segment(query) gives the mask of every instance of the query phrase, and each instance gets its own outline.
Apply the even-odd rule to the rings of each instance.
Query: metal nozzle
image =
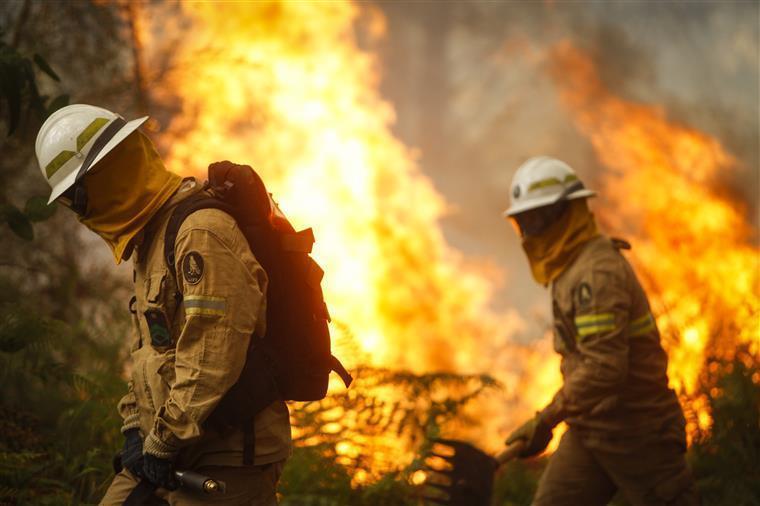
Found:
[[[219,484],[214,480],[212,479],[207,479],[203,484],[203,491],[210,494],[219,492],[220,490]]]

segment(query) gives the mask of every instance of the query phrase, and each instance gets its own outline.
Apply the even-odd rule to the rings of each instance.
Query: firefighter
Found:
[[[511,187],[511,205],[504,214],[518,230],[534,279],[552,291],[554,350],[560,354],[563,385],[548,405],[510,435],[505,444],[523,443],[522,458],[538,455],[549,445],[554,427],[563,421],[569,425],[539,482],[533,505],[604,505],[619,491],[633,505],[690,505],[698,503],[693,481],[685,461],[685,420],[675,392],[668,388],[667,357],[645,293],[622,251],[631,248],[626,242],[601,235],[586,200],[596,194],[585,187],[572,169],[564,162],[547,157],[535,157],[525,162],[515,173]]]
[[[52,188],[50,202],[57,201],[75,212],[79,221],[106,241],[117,264],[132,257],[135,294],[129,304],[133,325],[127,393],[117,405],[123,421],[124,448],[121,454],[122,470],[115,477],[100,504],[120,505],[139,492],[173,505],[226,504],[276,505],[276,485],[291,447],[289,412],[284,402],[276,401],[255,417],[251,427],[231,426],[213,418],[214,408],[241,374],[252,333],[263,335],[265,326],[267,277],[233,218],[218,209],[201,209],[184,220],[176,238],[174,276],[163,254],[164,232],[172,209],[184,199],[203,190],[193,178],[182,179],[166,169],[150,140],[138,129],[148,117],[127,122],[112,111],[78,103],[58,110],[45,121],[36,138],[36,154],[43,175]],[[226,494],[204,496],[178,487],[174,470],[193,470],[226,483]]]

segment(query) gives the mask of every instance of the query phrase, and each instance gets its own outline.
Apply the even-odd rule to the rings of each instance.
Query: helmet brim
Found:
[[[145,116],[126,123],[106,144],[100,152],[96,156],[87,171],[88,172],[101,160],[128,136],[139,128],[150,116]],[[80,162],[76,168],[68,174],[52,188],[51,194],[48,203],[49,205],[58,198],[76,182],[77,175],[82,164]]]
[[[557,195],[552,195],[541,198],[528,201],[518,204],[514,204],[502,213],[503,217],[508,218],[517,214],[534,209],[551,205],[557,202]],[[584,188],[567,195],[566,200],[571,200],[596,196],[596,192]]]

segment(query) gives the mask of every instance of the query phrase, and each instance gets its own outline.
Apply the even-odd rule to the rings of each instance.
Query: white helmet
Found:
[[[103,157],[147,120],[148,116],[127,122],[119,115],[102,108],[84,104],[74,104],[62,108],[53,113],[43,124],[36,138],[35,151],[42,174],[50,185],[52,189],[48,204],[52,202],[72,186],[93,166],[100,161]]]
[[[511,187],[511,205],[503,214],[507,217],[529,210],[554,204],[562,200],[570,200],[594,196],[595,192],[585,188],[571,167],[562,161],[544,156],[530,158],[518,168],[513,177]]]

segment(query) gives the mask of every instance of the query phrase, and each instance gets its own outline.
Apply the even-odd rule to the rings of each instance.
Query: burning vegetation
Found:
[[[495,453],[508,431],[548,402],[561,383],[558,359],[548,338],[529,346],[512,339],[528,325],[514,310],[495,310],[494,297],[503,275],[488,262],[470,259],[446,242],[440,222],[451,208],[420,167],[419,156],[391,133],[396,111],[380,94],[379,61],[362,47],[386,36],[385,17],[371,5],[338,2],[182,3],[94,2],[99,16],[110,9],[127,25],[135,62],[131,84],[138,89],[137,108],[155,117],[149,127],[171,169],[183,175],[204,176],[208,162],[224,159],[253,164],[296,227],[315,227],[315,256],[327,273],[324,286],[333,321],[334,351],[358,377],[348,392],[337,382],[326,400],[292,409],[297,450],[286,471],[282,492],[296,504],[317,492],[338,504],[418,504],[418,487],[424,480],[419,457],[436,435],[464,437]],[[567,41],[531,53],[547,67],[562,101],[603,169],[592,183],[600,194],[595,210],[605,229],[634,243],[629,256],[649,294],[669,359],[669,377],[686,413],[696,473],[709,477],[701,487],[721,498],[725,484],[743,471],[747,483],[760,483],[757,471],[746,471],[760,457],[757,437],[745,433],[757,427],[760,380],[760,274],[758,237],[743,205],[720,182],[744,167],[717,139],[668,117],[666,108],[621,99],[604,84],[592,54]],[[19,246],[1,274],[0,350],[8,395],[0,407],[3,435],[0,448],[0,503],[22,504],[29,489],[33,498],[52,497],[62,505],[79,499],[95,501],[110,480],[110,458],[121,445],[114,405],[122,393],[122,301],[109,301],[122,285],[99,271],[81,269],[79,237],[54,219],[52,228],[38,224],[52,251],[30,254],[31,246]],[[513,465],[496,488],[498,499],[529,503],[541,462]]]
[[[605,197],[601,216],[609,230],[618,231],[633,242],[632,259],[650,296],[669,361],[668,373],[672,387],[678,392],[687,415],[689,436],[710,429],[711,417],[705,395],[697,391],[700,375],[705,373],[706,357],[732,359],[738,346],[747,345],[750,353],[744,358],[758,357],[760,342],[758,323],[760,316],[760,252],[757,247],[757,232],[747,220],[747,211],[740,201],[720,186],[720,178],[742,167],[713,137],[668,119],[663,108],[630,102],[615,96],[604,85],[590,56],[567,41],[555,47],[551,55],[552,71],[563,101],[573,114],[578,128],[589,138],[599,162],[606,169],[600,179],[600,193]],[[752,379],[760,386],[760,375]]]

